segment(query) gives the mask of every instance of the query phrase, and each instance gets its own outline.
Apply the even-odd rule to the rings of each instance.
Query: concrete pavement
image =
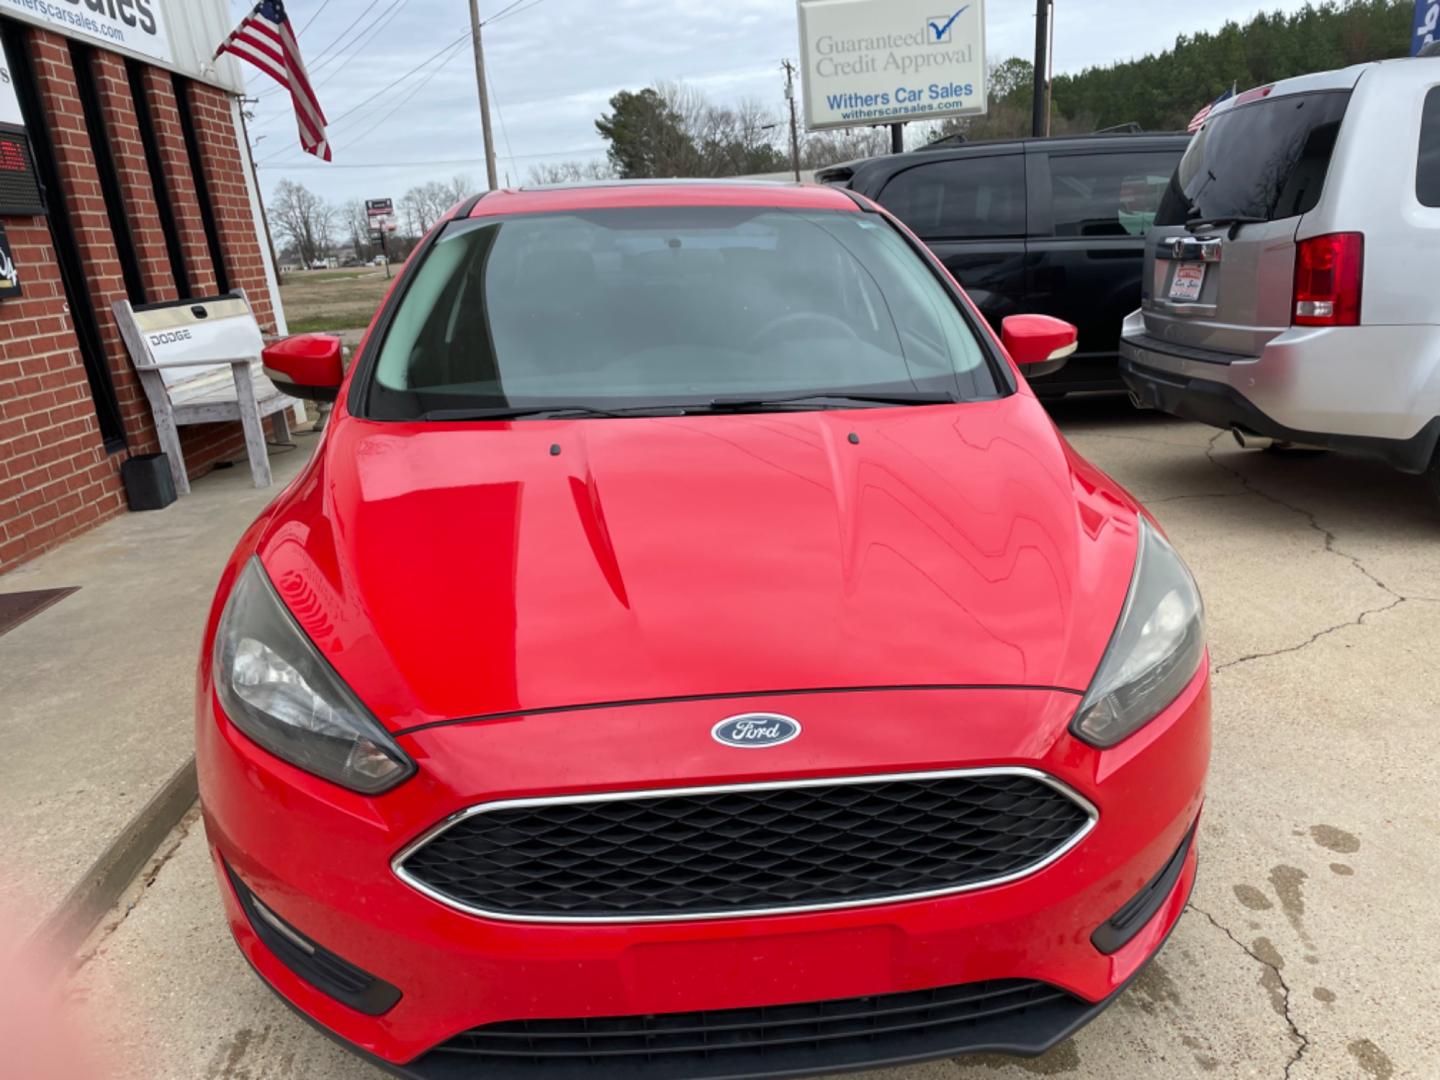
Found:
[[[49,919],[147,804],[193,756],[193,682],[197,643],[225,557],[248,524],[302,467],[317,440],[297,433],[297,450],[272,453],[273,487],[255,490],[247,466],[218,470],[196,483],[191,494],[162,511],[123,515],[5,575],[0,586],[6,593],[76,585],[80,590],[0,638],[0,799],[0,842],[8,857],[0,882],[0,909],[7,911],[7,930],[27,934]],[[173,813],[149,842],[149,851],[174,821]]]
[[[1058,405],[1057,420],[1078,449],[1147,501],[1195,570],[1207,599],[1215,680],[1216,753],[1201,840],[1201,872],[1193,903],[1165,951],[1112,1011],[1037,1062],[969,1058],[878,1074],[889,1080],[973,1080],[1040,1075],[1088,1078],[1255,1077],[1374,1080],[1440,1076],[1440,937],[1440,905],[1433,884],[1440,872],[1440,814],[1433,795],[1440,745],[1431,737],[1440,702],[1440,517],[1419,480],[1337,455],[1246,453],[1212,430],[1130,410],[1121,400],[1090,399]],[[70,987],[85,1016],[106,1034],[111,1075],[122,1078],[368,1080],[381,1074],[343,1053],[292,1016],[251,974],[227,937],[200,829],[178,832],[89,947]]]

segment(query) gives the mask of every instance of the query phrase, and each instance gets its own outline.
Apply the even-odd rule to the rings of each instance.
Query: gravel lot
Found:
[[[1074,444],[1151,506],[1195,570],[1208,602],[1214,672],[1216,747],[1194,902],[1164,952],[1112,1011],[1039,1061],[964,1058],[880,1074],[888,1080],[975,1080],[1033,1075],[1113,1078],[1256,1077],[1379,1079],[1440,1076],[1440,942],[1432,931],[1440,925],[1440,811],[1434,798],[1440,743],[1431,738],[1440,709],[1440,520],[1420,480],[1337,455],[1247,453],[1210,429],[1132,411],[1121,398],[1091,398],[1057,405],[1057,421]],[[92,940],[70,989],[91,1024],[105,1032],[104,1066],[117,1078],[367,1080],[380,1077],[295,1019],[252,975],[227,937],[200,829],[193,821],[176,832],[127,902]]]

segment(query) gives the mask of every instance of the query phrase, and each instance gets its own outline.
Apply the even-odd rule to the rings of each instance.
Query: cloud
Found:
[[[486,32],[487,59],[496,102],[496,135],[501,171],[518,183],[534,161],[603,156],[605,146],[593,126],[612,94],[663,80],[686,81],[721,102],[755,97],[779,112],[784,108],[780,60],[799,54],[794,0],[542,0],[499,19]],[[268,92],[258,106],[251,136],[266,136],[257,149],[265,191],[288,175],[336,201],[386,195],[397,197],[419,182],[461,171],[483,179],[484,164],[473,63],[468,44],[462,44],[438,65],[430,64],[335,126],[335,169],[319,166],[299,152],[287,95]],[[316,71],[317,91],[329,116],[338,117],[466,32],[464,5],[450,0],[389,0],[404,9],[367,40],[368,27],[386,8],[364,14],[361,4],[328,5],[302,38],[302,50],[313,59],[338,39],[340,58]],[[1165,49],[1178,34],[1207,29],[1278,6],[1250,0],[1214,0],[1200,9],[1156,4],[1151,0],[1069,0],[1056,7],[1055,70],[1073,71]],[[987,50],[992,59],[1033,52],[1034,10],[1026,0],[991,1],[987,6]],[[288,9],[296,25],[304,28],[323,0],[289,0]],[[482,13],[500,11],[507,0],[482,0]],[[249,92],[268,89],[263,77],[255,76]],[[1301,7],[1295,0],[1283,0],[1282,9]]]

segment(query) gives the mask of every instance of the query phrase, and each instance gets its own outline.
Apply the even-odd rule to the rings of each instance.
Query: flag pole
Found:
[[[488,187],[492,192],[498,188],[498,181],[494,142],[491,122],[482,37],[482,24],[480,19],[477,0],[470,0],[469,4],[472,24],[472,34],[486,164]]]
[[[249,138],[245,106],[248,99],[240,96],[239,111],[241,122],[241,132],[249,160],[251,173],[254,178],[256,197],[259,207],[273,269],[278,283],[283,284],[283,275],[278,258],[263,197],[260,178],[253,153],[253,147]]]

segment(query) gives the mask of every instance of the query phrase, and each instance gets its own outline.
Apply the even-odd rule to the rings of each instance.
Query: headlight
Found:
[[[222,613],[214,648],[214,679],[218,695],[230,719],[255,742],[289,763],[347,788],[366,794],[376,794],[400,784],[416,768],[321,656],[279,598],[258,560],[252,557],[238,579]]]
[[[1196,674],[1205,654],[1203,603],[1191,573],[1168,542],[1142,518],[1138,555],[1130,589],[1121,617],[1089,690],[1083,698],[1070,730],[1080,739],[1100,749],[1112,747],[1142,727],[1175,700]]]

